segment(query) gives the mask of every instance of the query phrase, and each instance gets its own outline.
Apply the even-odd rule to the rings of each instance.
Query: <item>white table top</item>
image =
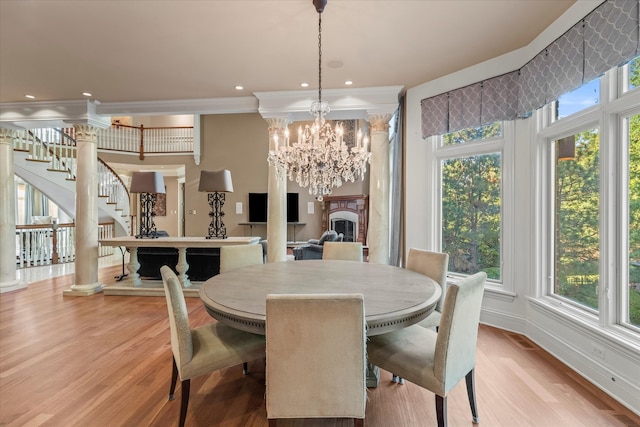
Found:
[[[353,261],[307,260],[280,262],[256,265],[228,272],[212,277],[203,284],[200,290],[200,297],[209,313],[216,319],[233,327],[255,333],[264,334],[267,294],[342,293],[360,293],[364,295],[368,336],[390,332],[418,322],[428,316],[433,310],[441,294],[441,288],[435,281],[419,273],[393,266]]]

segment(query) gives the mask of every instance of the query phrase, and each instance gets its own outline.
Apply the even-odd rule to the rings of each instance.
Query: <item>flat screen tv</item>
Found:
[[[287,193],[287,222],[299,222],[299,208],[298,201],[299,203],[298,193]]]
[[[268,193],[249,193],[248,205],[249,211],[249,222],[267,222]],[[299,222],[299,193],[287,193],[287,222]]]

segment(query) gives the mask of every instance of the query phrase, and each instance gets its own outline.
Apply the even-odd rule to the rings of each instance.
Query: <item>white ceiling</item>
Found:
[[[309,89],[317,89],[318,73],[317,41],[318,16],[310,0],[184,0],[180,1],[56,0],[0,0],[0,102],[26,102],[25,94],[36,95],[36,101],[81,99],[84,91],[92,92],[92,98],[105,103],[251,96],[253,92],[299,90],[301,82],[309,82]],[[353,87],[403,86],[407,89],[527,45],[576,1],[568,0],[330,0],[323,14],[323,88],[343,89],[345,80],[353,80]],[[233,89],[238,84],[245,86],[243,92]]]

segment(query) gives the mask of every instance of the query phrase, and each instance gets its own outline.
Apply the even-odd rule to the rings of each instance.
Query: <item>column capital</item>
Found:
[[[290,118],[287,116],[276,116],[272,117],[266,118],[265,119],[269,125],[268,129],[269,135],[269,150],[276,149],[277,144],[275,144],[275,137],[277,134],[278,139],[284,142],[285,140],[284,135],[284,131],[291,122]]]
[[[286,128],[292,121],[288,116],[277,116],[275,117],[270,117],[265,119],[269,125],[269,131],[270,135],[277,130],[281,130]]]
[[[375,114],[368,114],[367,120],[371,126],[371,132],[388,132],[389,126],[389,122],[392,118],[392,114],[384,113],[377,113]]]
[[[16,135],[16,131],[13,129],[6,128],[4,127],[0,127],[0,144],[2,144],[13,145],[13,141]]]
[[[75,132],[76,140],[83,140],[93,142],[97,142],[97,133],[100,128],[89,124],[75,124],[73,125]]]

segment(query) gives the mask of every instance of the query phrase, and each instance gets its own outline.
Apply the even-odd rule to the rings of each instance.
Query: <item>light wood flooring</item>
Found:
[[[0,426],[177,426],[179,407],[179,386],[174,401],[168,401],[171,361],[169,329],[164,297],[106,296],[99,294],[88,297],[62,297],[62,291],[71,285],[72,275],[30,284],[27,289],[0,295]],[[640,426],[639,418],[524,337],[486,326],[480,326],[476,373],[480,426],[490,427],[549,426]],[[192,380],[187,426],[267,427],[264,397],[264,362],[250,363],[250,373],[243,377],[240,365]],[[436,426],[434,398],[432,394],[410,383],[403,385],[391,384],[389,372],[382,371],[380,387],[370,389],[365,422],[368,427]],[[448,397],[449,426],[473,426],[463,380]],[[186,298],[193,327],[212,321],[198,298]],[[278,423],[282,426],[348,426],[344,420],[292,420]],[[121,267],[101,268],[101,283],[111,283]]]

